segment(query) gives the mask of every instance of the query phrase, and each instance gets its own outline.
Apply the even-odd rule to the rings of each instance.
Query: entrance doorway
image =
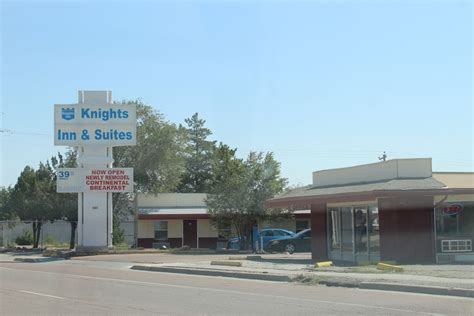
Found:
[[[197,248],[197,220],[183,220],[183,244],[184,246],[188,246],[191,248]]]
[[[328,239],[328,254],[331,259],[349,261],[376,261],[380,259],[379,239],[378,208],[375,206],[363,206],[333,207],[328,209],[327,215]]]

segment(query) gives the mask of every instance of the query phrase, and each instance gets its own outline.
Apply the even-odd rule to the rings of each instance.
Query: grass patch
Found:
[[[47,249],[48,248],[54,248],[69,249],[70,244],[67,242],[61,242],[50,236],[47,236],[43,241],[42,246],[43,244],[43,248]]]
[[[297,276],[292,279],[292,282],[296,282],[305,285],[317,285],[321,281],[321,277],[302,275],[302,274]]]
[[[238,267],[242,267],[242,262],[234,261],[211,261],[211,265],[228,266]]]
[[[114,245],[114,250],[119,251],[129,250],[130,248],[130,246],[126,243],[121,243]]]

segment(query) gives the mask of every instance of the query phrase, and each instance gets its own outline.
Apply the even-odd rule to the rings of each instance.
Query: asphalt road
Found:
[[[204,315],[301,315],[400,315],[421,314],[470,315],[474,314],[474,300],[470,299],[414,294],[316,286],[223,278],[204,277],[128,270],[129,264],[73,260],[69,261],[42,263],[0,263],[0,315],[148,315]]]

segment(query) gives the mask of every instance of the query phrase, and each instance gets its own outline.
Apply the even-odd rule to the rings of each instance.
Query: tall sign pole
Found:
[[[77,158],[78,168],[58,168],[57,173],[57,192],[62,193],[78,192],[78,237],[76,251],[106,251],[112,247],[113,207],[112,198],[112,192],[133,192],[133,168],[112,168],[113,162],[113,146],[136,145],[136,109],[134,104],[113,104],[111,91],[79,91],[78,104],[55,104],[55,145],[75,146],[78,154]]]

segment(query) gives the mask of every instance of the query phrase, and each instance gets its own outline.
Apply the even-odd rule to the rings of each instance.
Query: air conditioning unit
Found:
[[[472,250],[472,240],[468,239],[450,239],[448,240],[441,240],[441,252],[445,253],[462,252],[471,252]]]

